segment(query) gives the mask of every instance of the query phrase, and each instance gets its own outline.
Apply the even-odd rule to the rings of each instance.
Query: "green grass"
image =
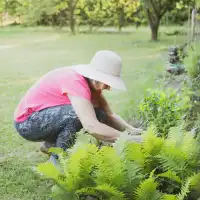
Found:
[[[15,131],[13,127],[13,113],[20,99],[31,85],[41,76],[50,70],[62,66],[66,66],[74,64],[88,63],[93,55],[97,50],[104,49],[114,50],[121,55],[124,64],[123,75],[128,89],[128,93],[112,91],[106,94],[114,110],[127,119],[133,118],[137,105],[144,94],[146,89],[151,87],[155,87],[157,76],[162,73],[165,66],[166,58],[165,54],[169,45],[183,41],[185,37],[168,37],[162,34],[159,42],[155,43],[149,41],[150,36],[149,29],[143,28],[132,33],[112,34],[107,33],[81,34],[72,36],[64,31],[56,31],[52,29],[42,28],[35,29],[31,28],[26,29],[20,28],[4,28],[0,30],[0,95],[0,119],[1,123],[0,130],[0,192],[1,200],[46,200],[50,190],[50,183],[41,179],[34,173],[32,169],[36,164],[49,159],[38,151],[39,144],[26,141],[19,136]]]

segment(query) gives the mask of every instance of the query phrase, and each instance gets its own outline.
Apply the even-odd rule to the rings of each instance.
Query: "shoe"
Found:
[[[45,142],[42,143],[40,147],[40,151],[46,154],[51,155],[51,153],[49,153],[49,150],[50,148],[55,146],[55,144],[51,143],[45,141]]]
[[[51,155],[49,159],[49,163],[50,161],[58,170],[60,166],[58,159],[56,158],[55,157],[55,156]]]

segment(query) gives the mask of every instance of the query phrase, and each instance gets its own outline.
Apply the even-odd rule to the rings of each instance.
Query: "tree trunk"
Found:
[[[69,24],[70,22],[70,28],[73,35],[75,35],[76,31],[75,30],[75,23],[74,12],[72,12],[74,11],[70,12],[70,19]]]
[[[119,25],[118,27],[118,31],[121,32],[122,32],[122,25]]]
[[[70,0],[68,5],[69,7],[69,21],[70,29],[72,34],[75,35],[76,31],[75,30],[76,23],[75,16],[75,11],[76,7],[74,5],[74,1],[72,0]]]
[[[153,41],[157,41],[158,39],[158,35],[159,23],[155,23],[157,24],[150,25],[151,29],[151,38]]]
[[[151,38],[153,41],[157,41],[158,39],[158,33],[161,17],[162,19],[163,13],[162,15],[158,15],[157,13],[150,11],[151,10],[147,7],[145,7],[146,12],[148,20],[151,30]]]

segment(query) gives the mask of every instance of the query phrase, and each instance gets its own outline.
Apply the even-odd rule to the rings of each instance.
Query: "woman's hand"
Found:
[[[143,131],[143,129],[137,128],[132,127],[132,128],[128,130],[129,134],[132,135],[141,135]]]
[[[130,142],[142,143],[143,141],[143,140],[142,136],[138,135],[126,135],[125,137],[125,141],[126,140]]]

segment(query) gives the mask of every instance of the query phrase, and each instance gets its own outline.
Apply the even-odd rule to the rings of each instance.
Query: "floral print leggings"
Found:
[[[36,112],[34,112],[28,119],[23,122],[15,122],[15,127],[17,131],[21,136],[27,140],[39,142],[40,141],[44,141],[55,144],[56,148],[57,147],[63,148],[64,150],[71,146],[75,140],[75,133],[79,131],[83,128],[81,123],[72,106],[73,105],[62,105],[58,106],[52,107]],[[98,120],[102,123],[107,123],[107,117],[105,112],[100,108],[95,108],[95,112]]]

